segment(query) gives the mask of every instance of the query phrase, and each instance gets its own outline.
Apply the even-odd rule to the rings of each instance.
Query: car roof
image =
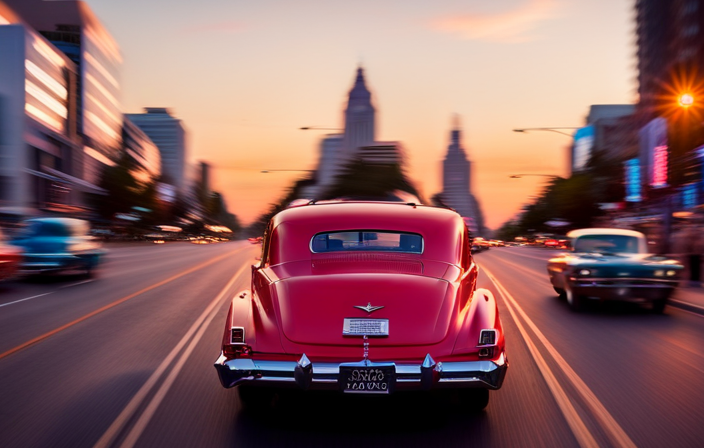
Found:
[[[417,205],[409,203],[362,201],[347,201],[305,205],[289,208],[272,217],[271,259],[275,263],[297,260],[309,259],[311,255],[310,245],[313,237],[318,233],[357,230],[405,232],[420,234],[424,240],[423,258],[456,262],[460,254],[461,241],[466,227],[460,215],[451,209]]]
[[[449,227],[455,226],[457,220],[463,222],[461,216],[453,210],[445,208],[418,205],[414,203],[388,202],[377,201],[328,201],[293,207],[280,212],[273,218],[275,227],[282,223],[299,223],[326,230],[331,230],[336,224],[345,225],[337,230],[350,229],[374,228],[381,230],[388,226],[396,230],[426,229],[431,230],[444,223]]]
[[[643,238],[644,234],[640,232],[632,230],[627,229],[609,228],[587,228],[571,231],[566,235],[570,238],[576,238],[587,235],[615,235],[630,236],[639,238]]]

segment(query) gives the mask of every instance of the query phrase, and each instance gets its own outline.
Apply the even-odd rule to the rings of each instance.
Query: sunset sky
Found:
[[[345,1],[317,0],[119,0],[86,0],[119,44],[123,55],[122,84],[123,110],[128,113],[140,112],[143,107],[169,107],[187,128],[189,161],[206,160],[213,165],[213,187],[224,194],[230,210],[247,225],[284,194],[284,189],[305,172],[259,173],[264,169],[315,169],[319,141],[325,131],[300,131],[301,126],[340,127],[346,96],[353,83],[356,67],[362,63],[377,112],[377,139],[401,141],[408,154],[408,174],[427,198],[441,189],[441,161],[447,148],[453,113],[461,116],[464,146],[473,164],[472,189],[479,199],[489,228],[495,228],[515,215],[548,178],[508,179],[512,173],[567,174],[567,138],[551,132],[513,133],[515,127],[582,126],[590,104],[633,103],[637,98],[633,0],[367,0]]]

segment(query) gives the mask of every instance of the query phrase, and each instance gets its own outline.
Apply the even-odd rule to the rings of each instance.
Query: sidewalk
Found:
[[[700,282],[700,284],[682,281],[680,286],[676,289],[669,302],[669,305],[690,311],[699,314],[704,315],[704,288]]]

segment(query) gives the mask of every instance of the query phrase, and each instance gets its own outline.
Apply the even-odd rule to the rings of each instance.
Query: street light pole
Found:
[[[526,174],[517,174],[509,175],[509,178],[515,178],[513,179],[521,178],[527,176],[531,176],[550,177],[556,179],[558,179],[562,177],[558,175],[548,174],[542,174],[528,173]]]
[[[261,170],[260,173],[283,172],[314,172],[317,170],[311,170],[291,169],[267,169],[265,170]]]
[[[531,131],[541,131],[554,132],[571,138],[574,136],[566,132],[560,131],[564,129],[575,130],[580,129],[580,127],[536,127],[534,128],[525,128],[513,129],[513,132],[523,133],[527,133]]]
[[[339,128],[319,127],[311,126],[307,126],[305,127],[300,127],[299,130],[326,130],[343,131],[344,129]]]

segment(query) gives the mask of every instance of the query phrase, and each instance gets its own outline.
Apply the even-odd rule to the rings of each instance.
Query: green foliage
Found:
[[[380,199],[387,198],[398,190],[409,193],[418,197],[418,191],[408,180],[399,164],[373,164],[357,159],[350,163],[336,180],[335,184],[318,199],[329,199],[345,197],[375,198]]]
[[[113,166],[108,166],[103,170],[102,175],[99,181],[99,186],[107,191],[107,195],[96,198],[95,207],[102,218],[110,220],[116,213],[126,213],[130,211],[132,207],[138,205],[140,195],[144,188],[136,180],[132,174],[134,167],[134,161],[126,154]]]
[[[524,207],[522,215],[519,219],[505,223],[498,231],[498,237],[504,240],[511,241],[517,236],[525,235],[536,232],[555,233],[561,233],[570,229],[590,227],[595,220],[604,214],[598,204],[619,194],[622,199],[623,193],[613,187],[617,181],[605,176],[603,172],[587,172],[574,175],[568,179],[556,178],[549,183],[537,199]],[[570,223],[564,228],[555,228],[546,223],[552,220],[560,220]]]

